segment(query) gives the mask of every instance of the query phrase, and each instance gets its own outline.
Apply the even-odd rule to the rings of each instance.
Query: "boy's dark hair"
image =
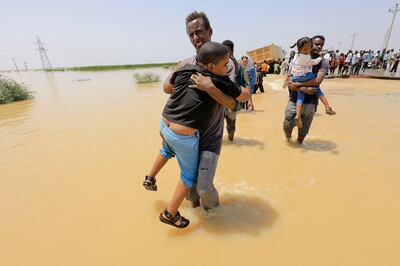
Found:
[[[299,51],[306,43],[311,43],[311,39],[308,37],[303,37],[299,39],[294,45],[290,46],[290,48],[294,48],[296,45]]]
[[[316,35],[312,37],[312,40],[317,39],[323,39],[321,40],[325,41],[325,37],[322,35]]]
[[[232,52],[234,48],[234,43],[230,40],[226,40],[222,42],[222,44],[230,48]]]
[[[204,26],[206,30],[210,29],[210,23],[205,13],[203,12],[199,12],[195,11],[191,13],[186,17],[186,25],[192,21],[199,18],[203,18],[202,19],[204,23]]]
[[[205,42],[201,47],[198,52],[196,57],[196,61],[200,63],[205,65],[211,63],[216,64],[224,57],[228,55],[228,51],[225,45],[215,42]]]

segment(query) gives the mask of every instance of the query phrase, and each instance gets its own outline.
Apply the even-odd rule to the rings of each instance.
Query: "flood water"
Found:
[[[186,201],[181,208],[181,213],[192,221],[186,230],[175,229],[159,222],[158,215],[170,199],[178,178],[178,167],[175,160],[171,160],[158,176],[158,192],[143,190],[142,181],[158,151],[160,144],[158,129],[161,111],[168,96],[162,93],[161,83],[136,85],[129,71],[89,73],[73,72],[6,74],[16,80],[25,82],[34,93],[34,100],[0,106],[0,265],[241,265],[304,265],[311,266],[400,265],[399,243],[400,239],[400,176],[399,172],[400,100],[400,81],[365,79],[325,79],[322,88],[336,111],[337,116],[326,116],[320,106],[303,146],[286,142],[282,130],[283,115],[287,100],[287,92],[281,88],[282,80],[274,75],[264,80],[265,93],[254,95],[255,112],[238,114],[236,138],[231,144],[225,135],[215,184],[220,192],[222,206],[207,214],[199,208],[193,210]],[[153,69],[165,78],[169,70]]]

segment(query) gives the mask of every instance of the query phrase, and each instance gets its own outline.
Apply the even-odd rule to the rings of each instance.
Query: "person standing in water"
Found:
[[[192,202],[192,207],[199,207],[201,202],[204,209],[210,209],[219,205],[219,196],[214,184],[214,179],[219,156],[222,145],[224,114],[224,106],[233,109],[235,105],[235,99],[221,92],[213,83],[210,78],[200,74],[195,77],[197,81],[196,88],[203,90],[209,90],[214,87],[217,95],[213,97],[215,101],[212,104],[212,115],[213,119],[206,129],[200,132],[199,149],[199,160],[197,180],[197,184],[191,188],[186,198]],[[190,41],[196,50],[196,54],[204,43],[211,41],[213,30],[205,13],[194,11],[187,16],[186,21],[186,31]],[[156,176],[167,161],[165,157],[158,155],[154,164],[150,171],[145,178],[145,182],[156,183]],[[236,99],[239,102],[247,101],[250,96],[250,90],[242,88],[241,93]],[[178,69],[188,64],[196,65],[196,55],[183,60],[178,64]],[[174,89],[169,76],[165,81],[163,87],[165,93],[171,94]],[[235,75],[233,67],[227,74],[231,81],[235,81]]]

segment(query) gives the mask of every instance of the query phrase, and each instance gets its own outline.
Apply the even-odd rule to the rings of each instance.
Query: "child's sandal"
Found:
[[[331,115],[335,115],[336,113],[331,107],[327,107],[329,108],[326,108],[326,114]]]
[[[157,191],[156,179],[154,177],[150,177],[146,175],[145,180],[143,183],[143,185],[147,190],[156,191]]]
[[[180,215],[179,211],[177,212],[175,216],[174,216],[170,213],[169,213],[167,209],[164,209],[164,210],[160,215],[159,217],[160,221],[169,225],[173,226],[177,228],[181,228],[181,229],[186,227],[189,225],[190,221],[184,217]],[[180,221],[180,222],[178,225],[177,222]]]

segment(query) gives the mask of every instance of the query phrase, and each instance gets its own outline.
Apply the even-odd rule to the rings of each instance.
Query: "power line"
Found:
[[[48,50],[44,48],[44,43],[41,42],[38,35],[37,37],[36,35],[37,42],[34,44],[37,44],[41,59],[42,65],[43,70],[51,69],[53,68],[47,55],[46,50]]]
[[[354,40],[355,42],[355,37],[356,37],[359,35],[354,32],[352,35],[349,36],[352,36],[352,42],[350,50],[353,50]]]
[[[398,9],[399,4],[397,2],[394,10],[389,9],[388,11],[389,13],[393,13],[393,15],[391,23],[389,27],[384,41],[383,48],[384,49],[386,50],[389,43],[390,37],[392,30],[396,15],[399,10],[400,12],[400,9]]]
[[[19,70],[14,57],[12,57],[13,62],[17,72],[19,72]]]

